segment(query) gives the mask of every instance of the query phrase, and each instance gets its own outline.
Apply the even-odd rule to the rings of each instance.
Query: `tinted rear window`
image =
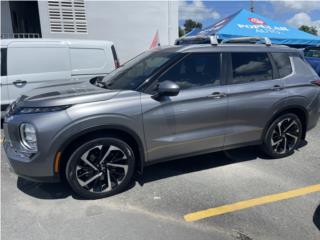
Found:
[[[259,81],[270,80],[273,78],[273,72],[272,65],[269,58],[267,53],[231,53],[232,59],[233,83],[233,84],[253,82]]]
[[[6,76],[7,74],[7,49],[5,48],[1,48],[1,76]]]
[[[292,72],[292,68],[290,60],[289,55],[288,53],[272,53],[272,55],[279,73],[279,77],[282,78],[291,74]]]

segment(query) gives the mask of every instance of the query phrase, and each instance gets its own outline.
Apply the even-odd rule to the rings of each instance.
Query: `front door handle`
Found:
[[[27,83],[27,81],[23,80],[17,80],[12,83],[17,87],[22,87],[26,85]]]
[[[208,96],[208,97],[216,99],[219,99],[227,96],[227,94],[226,93],[218,92],[213,92],[212,94]]]
[[[279,91],[284,89],[284,87],[282,87],[279,85],[275,85],[270,89],[274,91]]]

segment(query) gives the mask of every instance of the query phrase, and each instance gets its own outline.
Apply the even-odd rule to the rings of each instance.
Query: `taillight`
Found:
[[[318,80],[312,81],[311,83],[315,85],[320,87],[320,79]]]

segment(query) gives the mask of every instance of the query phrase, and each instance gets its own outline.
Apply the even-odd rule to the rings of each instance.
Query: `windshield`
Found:
[[[139,86],[147,79],[151,76],[162,66],[172,59],[178,53],[170,52],[148,51],[141,54],[129,61],[119,68],[115,70],[105,77],[102,81],[107,88],[114,89],[135,90]]]
[[[306,49],[305,52],[305,57],[311,57],[320,58],[320,48],[308,48],[310,49]]]

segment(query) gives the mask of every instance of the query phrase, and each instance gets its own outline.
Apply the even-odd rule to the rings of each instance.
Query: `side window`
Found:
[[[6,76],[7,74],[7,49],[5,48],[1,48],[1,64],[0,62],[1,66],[1,76]]]
[[[320,58],[320,48],[307,48],[304,53],[305,55],[305,57],[309,57]]]
[[[94,48],[70,48],[72,70],[93,69],[103,68],[106,63],[106,54],[104,49]]]
[[[231,53],[232,59],[233,83],[233,84],[253,82],[260,81],[269,80],[273,78],[273,72],[272,65],[269,58],[267,53]]]
[[[288,53],[272,53],[272,55],[279,73],[279,77],[282,78],[291,74],[292,72],[292,68]]]
[[[53,47],[49,48],[41,47],[27,47],[29,48],[21,47],[13,47],[9,48],[8,63],[8,75],[29,74],[37,73],[56,72],[60,72],[69,70],[70,62],[68,54],[67,48],[61,48]]]
[[[220,53],[194,53],[186,57],[163,74],[162,74],[158,80],[160,82],[167,80],[173,81],[179,85],[181,89],[185,89],[199,87],[209,85],[215,86],[220,85]]]

